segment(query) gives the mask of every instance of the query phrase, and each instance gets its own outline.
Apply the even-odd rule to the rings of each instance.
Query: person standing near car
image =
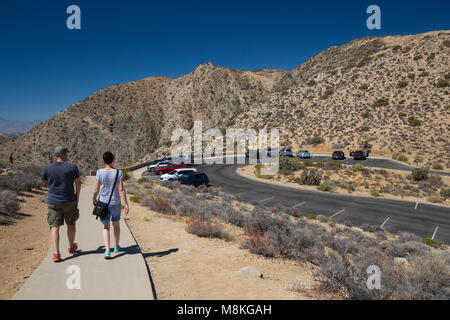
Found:
[[[113,225],[115,242],[114,253],[118,253],[121,250],[119,245],[120,235],[121,202],[121,198],[125,205],[125,215],[127,215],[129,211],[125,188],[123,183],[124,177],[123,171],[113,168],[114,156],[110,151],[103,153],[103,160],[105,164],[105,168],[97,171],[96,176],[96,183],[93,198],[94,207],[98,200],[107,204],[110,197],[112,197],[108,207],[108,215],[104,218],[100,218],[100,220],[103,224],[103,236],[105,247],[104,256],[106,260],[111,258],[110,245],[110,226],[111,220]],[[100,197],[97,201],[97,197],[100,193]]]
[[[78,245],[74,242],[76,231],[76,222],[79,217],[78,203],[81,187],[80,173],[77,167],[72,163],[66,162],[69,151],[65,147],[59,146],[55,148],[54,153],[56,157],[56,161],[47,165],[42,172],[41,178],[44,187],[48,188],[48,201],[47,199],[48,209],[47,220],[51,230],[51,239],[54,252],[53,257],[53,261],[57,262],[62,261],[59,248],[59,231],[64,222],[67,224],[67,234],[70,246],[68,252],[72,254],[76,252]]]
[[[9,161],[12,166],[13,163],[13,152],[12,152],[9,157]]]

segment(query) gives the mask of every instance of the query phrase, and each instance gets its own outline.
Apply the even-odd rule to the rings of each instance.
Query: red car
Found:
[[[170,164],[164,167],[157,168],[155,172],[156,175],[160,175],[168,173],[173,170],[176,169],[189,168],[188,166],[181,164]]]

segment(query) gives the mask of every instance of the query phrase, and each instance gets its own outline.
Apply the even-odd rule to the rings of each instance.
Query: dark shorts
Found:
[[[48,211],[47,220],[50,227],[58,227],[64,225],[64,220],[67,225],[75,225],[75,223],[79,217],[79,211],[77,207],[77,201],[73,202],[60,204],[48,204]]]

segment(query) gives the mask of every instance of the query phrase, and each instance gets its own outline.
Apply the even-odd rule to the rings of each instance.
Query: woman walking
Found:
[[[115,247],[114,245],[114,253],[120,252],[119,239],[120,241],[120,228],[121,206],[121,198],[125,205],[125,215],[128,215],[129,209],[123,182],[124,176],[123,171],[114,169],[113,165],[114,161],[114,157],[112,153],[108,151],[103,154],[103,160],[106,166],[105,168],[97,171],[96,178],[96,185],[94,190],[93,201],[95,207],[97,201],[97,197],[100,193],[99,201],[107,203],[111,195],[111,200],[108,209],[108,215],[104,218],[100,219],[103,224],[103,235],[105,247],[105,251],[104,255],[106,259],[111,258],[110,245],[110,226],[112,221],[114,232]]]

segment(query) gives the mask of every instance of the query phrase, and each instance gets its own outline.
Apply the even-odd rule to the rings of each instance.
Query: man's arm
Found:
[[[77,203],[78,201],[79,203],[79,198],[81,187],[81,180],[82,179],[78,178],[73,182],[75,182],[76,192]]]

